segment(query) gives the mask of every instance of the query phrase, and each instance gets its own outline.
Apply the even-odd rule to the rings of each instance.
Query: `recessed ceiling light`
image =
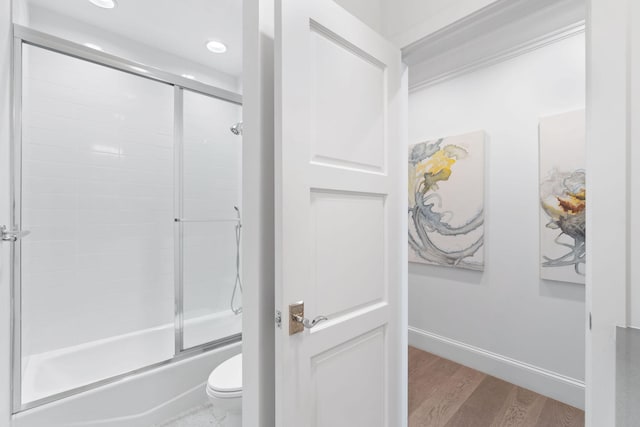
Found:
[[[209,51],[216,53],[223,53],[227,51],[227,46],[221,42],[213,40],[207,43],[206,46]]]
[[[130,66],[131,69],[138,72],[144,73],[148,73],[149,71],[143,68],[135,66]]]
[[[96,6],[107,9],[111,9],[116,7],[116,5],[117,5],[115,0],[89,0],[90,2]]]
[[[92,49],[100,51],[103,51],[103,48],[101,46],[91,43],[84,43],[84,47],[85,46]]]
[[[189,74],[182,74],[181,76],[188,79],[195,79],[195,77],[193,75]]]

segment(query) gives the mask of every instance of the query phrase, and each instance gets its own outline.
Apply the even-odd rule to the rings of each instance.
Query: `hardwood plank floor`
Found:
[[[513,385],[494,377],[486,376],[466,402],[460,408],[448,422],[444,427],[465,426],[490,426],[499,410],[501,409]],[[414,425],[420,425],[419,423]]]
[[[485,375],[472,369],[465,367],[459,367],[454,374],[445,381],[433,392],[429,398],[421,402],[419,407],[414,410],[409,419],[410,425],[444,426],[447,422],[459,409],[474,391],[483,379]]]
[[[575,408],[496,378],[409,346],[409,427],[577,427],[584,426],[584,412]]]

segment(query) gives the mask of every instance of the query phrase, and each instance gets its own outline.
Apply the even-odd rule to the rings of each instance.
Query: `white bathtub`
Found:
[[[191,357],[125,378],[109,384],[17,414],[14,418],[14,427],[104,426],[109,427],[147,427],[161,422],[185,410],[206,402],[205,386],[207,378],[212,369],[225,359],[240,352],[241,344],[237,343]],[[28,357],[23,364],[23,401],[28,402],[138,369],[162,361],[161,355],[166,355],[165,359],[173,354],[173,323],[162,326]],[[199,343],[203,337],[224,337],[241,332],[241,317],[226,312],[185,321],[185,345]]]

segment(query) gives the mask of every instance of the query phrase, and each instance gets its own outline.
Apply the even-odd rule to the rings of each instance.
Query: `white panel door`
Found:
[[[330,0],[278,0],[276,17],[276,309],[282,311],[282,327],[276,331],[276,425],[332,427],[349,426],[405,426],[405,329],[401,297],[404,287],[406,263],[406,145],[401,127],[406,91],[402,83],[401,56],[399,50]],[[304,300],[306,318],[325,315],[329,319],[294,335],[289,335],[289,304]]]

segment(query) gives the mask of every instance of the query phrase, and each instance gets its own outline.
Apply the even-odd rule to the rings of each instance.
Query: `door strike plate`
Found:
[[[304,318],[304,302],[301,301],[296,303],[289,305],[289,335],[293,335],[304,331],[304,325],[294,316],[299,316],[299,318]]]

